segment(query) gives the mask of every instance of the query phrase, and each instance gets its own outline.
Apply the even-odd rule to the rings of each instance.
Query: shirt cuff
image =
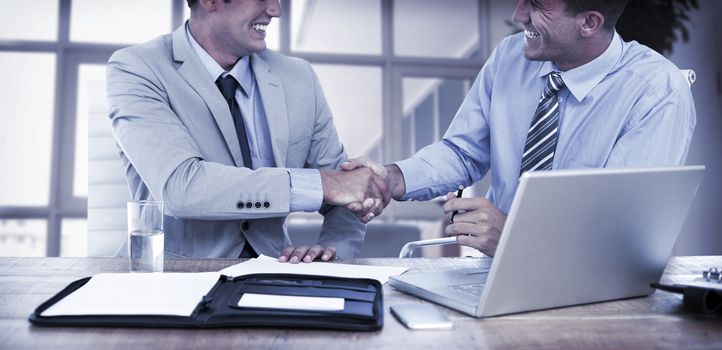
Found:
[[[321,179],[320,171],[316,169],[287,169],[289,174],[291,191],[290,196],[290,211],[295,212],[299,211],[314,212],[319,210],[323,201],[323,187]]]
[[[413,193],[420,189],[431,187],[429,181],[432,177],[432,175],[426,173],[427,169],[423,161],[415,158],[411,158],[393,163],[398,166],[402,174],[405,185],[405,193],[401,200],[405,200],[414,199],[409,194]]]

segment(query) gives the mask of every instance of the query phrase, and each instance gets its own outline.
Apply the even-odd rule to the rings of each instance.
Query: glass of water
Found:
[[[139,201],[131,201],[127,203],[128,223],[128,245],[129,267],[130,272],[163,272],[164,248],[163,215],[163,201],[156,201],[143,200]]]

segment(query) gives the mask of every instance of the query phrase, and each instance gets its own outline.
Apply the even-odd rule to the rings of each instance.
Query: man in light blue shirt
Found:
[[[463,210],[446,229],[446,235],[457,236],[458,243],[476,248],[488,255],[493,255],[519,182],[522,164],[527,162],[528,155],[545,147],[537,169],[529,165],[531,170],[552,169],[619,167],[641,167],[683,164],[687,155],[696,121],[694,105],[688,84],[674,65],[656,52],[635,42],[624,42],[613,28],[627,1],[519,0],[512,19],[524,27],[524,32],[505,38],[496,48],[483,67],[442,140],[423,149],[410,158],[382,168],[364,159],[352,160],[341,166],[346,170],[366,165],[387,178],[393,198],[400,200],[427,200],[454,190],[460,185],[468,186],[479,180],[490,170],[492,183],[486,198],[457,198],[449,192],[444,212]],[[552,72],[558,72],[561,79],[559,92],[548,91],[540,98]],[[537,125],[545,125],[554,118],[549,134],[539,136]]]

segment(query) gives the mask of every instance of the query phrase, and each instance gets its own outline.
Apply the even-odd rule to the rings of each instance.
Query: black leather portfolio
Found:
[[[701,277],[685,283],[672,284],[652,283],[651,287],[668,292],[683,294],[683,304],[689,311],[709,314],[718,313],[722,314],[722,271],[717,268],[710,268],[702,273]]]
[[[303,275],[277,274],[255,274],[233,277],[221,275],[215,284],[200,300],[190,316],[158,315],[148,314],[138,315],[102,314],[80,315],[42,315],[46,310],[90,282],[91,277],[84,278],[71,283],[60,292],[39,306],[28,319],[32,324],[44,326],[82,326],[202,328],[243,327],[281,327],[331,329],[361,331],[379,330],[383,325],[383,305],[382,286],[377,280]],[[328,298],[342,298],[342,300],[335,299],[342,309],[328,310],[304,309],[302,305],[287,308],[275,306],[269,307],[239,306],[239,302],[246,294],[266,296]]]

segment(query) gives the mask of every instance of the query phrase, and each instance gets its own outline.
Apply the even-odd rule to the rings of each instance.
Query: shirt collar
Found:
[[[564,72],[560,72],[563,80],[566,86],[580,103],[586,96],[613,68],[619,60],[622,54],[623,47],[621,37],[615,32],[612,39],[607,49],[598,57],[584,65]],[[559,71],[558,67],[549,60],[543,63],[539,76],[544,77],[554,71]]]
[[[253,81],[249,56],[245,56],[238,60],[230,71],[225,71],[200,45],[193,37],[190,31],[187,22],[186,25],[186,34],[193,49],[199,58],[201,62],[207,71],[214,83],[219,77],[224,77],[229,74],[235,78],[239,83],[243,94],[248,97],[253,85]]]

